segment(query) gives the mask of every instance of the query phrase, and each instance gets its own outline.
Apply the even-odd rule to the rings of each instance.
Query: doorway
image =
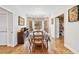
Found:
[[[56,16],[55,23],[55,28],[56,32],[55,30],[55,36],[56,38],[63,37],[64,37],[64,14],[61,15],[57,17]]]
[[[55,18],[55,34],[56,44],[57,42],[56,47],[62,48],[63,46],[64,48],[64,14],[62,14],[58,16]]]

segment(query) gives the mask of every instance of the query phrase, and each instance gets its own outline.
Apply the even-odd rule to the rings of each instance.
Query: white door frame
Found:
[[[55,20],[55,38],[59,38],[59,18],[56,17]]]

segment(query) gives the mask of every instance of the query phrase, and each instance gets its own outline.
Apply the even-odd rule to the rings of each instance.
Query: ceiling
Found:
[[[44,15],[47,16],[45,15],[49,16],[52,15],[56,12],[60,10],[62,10],[68,7],[69,6],[71,5],[6,5],[12,7],[15,9],[15,8],[19,9],[17,10],[24,13],[27,15]]]
[[[50,15],[59,10],[59,9],[63,9],[65,6],[65,8],[69,5],[18,5],[20,6],[16,6],[23,9],[27,15]]]

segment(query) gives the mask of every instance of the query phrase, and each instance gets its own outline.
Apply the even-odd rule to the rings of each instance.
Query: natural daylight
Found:
[[[0,54],[74,54],[79,53],[79,23],[79,5],[1,5],[0,8]]]

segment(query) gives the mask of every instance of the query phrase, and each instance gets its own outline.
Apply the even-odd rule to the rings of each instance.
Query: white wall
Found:
[[[79,45],[78,47],[79,43],[79,21],[75,22],[68,22],[68,15],[67,17],[68,13],[68,11],[67,13],[68,9],[65,13],[65,22],[64,27],[65,25],[65,31],[64,36],[65,34],[64,40],[65,38],[64,43],[65,41],[65,46],[71,50],[75,53],[79,53]]]
[[[49,28],[50,36],[53,38],[55,38],[55,17],[54,19],[52,15],[49,20]],[[50,22],[52,22],[51,18],[52,20],[53,18],[53,24]]]
[[[26,25],[25,23],[25,26],[18,26],[18,16],[21,16],[25,18],[26,20],[26,17],[24,13],[25,12],[22,12],[20,8],[18,8],[15,6],[7,5],[3,5],[5,6],[0,6],[3,8],[13,13],[13,38],[12,42],[13,42],[11,46],[13,47],[17,45],[17,32],[19,28],[27,26]],[[25,20],[25,22],[26,22],[26,21]]]
[[[72,52],[77,53],[79,52],[79,45],[78,47],[79,43],[79,21],[75,22],[68,22],[68,9],[69,9],[74,6],[71,6],[73,5],[69,6],[68,6],[61,9],[54,13],[54,15],[55,13],[54,18],[57,16],[62,14],[63,12],[64,14],[64,46],[70,49]]]

